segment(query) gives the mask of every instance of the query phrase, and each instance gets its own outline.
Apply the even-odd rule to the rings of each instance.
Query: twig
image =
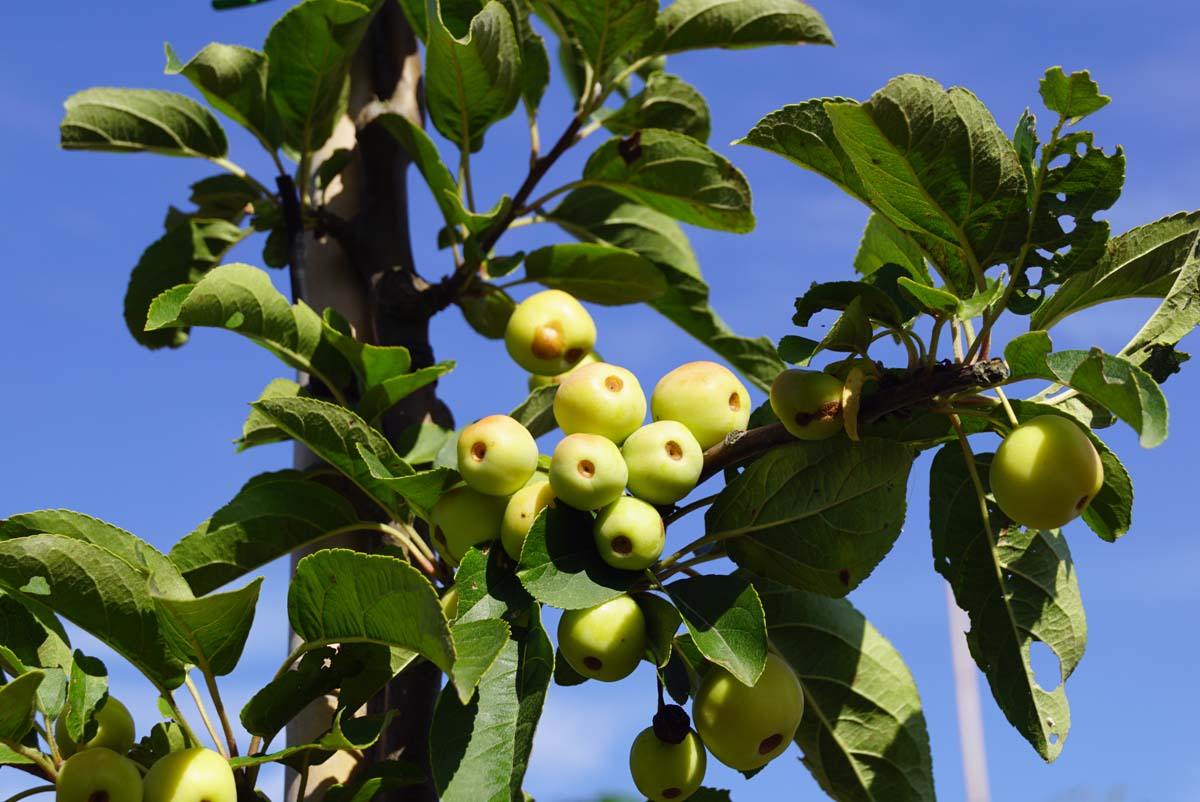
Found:
[[[38,794],[43,793],[52,792],[56,790],[56,785],[43,785],[21,791],[7,798],[4,802],[17,802],[22,799]]]
[[[720,493],[716,493],[694,501],[682,507],[677,508],[663,517],[663,521],[664,525],[668,525],[673,522],[698,509],[711,504],[719,497]]]

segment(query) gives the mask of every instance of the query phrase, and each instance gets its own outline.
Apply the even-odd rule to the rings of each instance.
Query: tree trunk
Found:
[[[355,158],[325,192],[324,207],[347,224],[337,239],[300,232],[291,242],[293,295],[318,311],[330,306],[345,316],[360,339],[380,345],[405,346],[411,353],[413,370],[435,363],[429,335],[430,308],[426,284],[416,271],[410,243],[406,183],[409,157],[383,129],[370,123],[380,111],[399,113],[422,123],[421,65],[416,41],[397,3],[384,3],[377,14],[356,55],[352,69],[349,110],[324,148],[314,158],[313,171],[338,148],[352,149]],[[399,711],[377,745],[366,754],[338,753],[327,762],[310,770],[305,799],[319,799],[328,786],[348,779],[357,766],[402,756],[424,769],[428,767],[428,734],[434,703],[442,680],[439,669],[423,662],[408,669],[368,703],[366,712]],[[412,394],[384,416],[382,431],[393,441],[408,427],[429,421],[452,427],[449,409],[437,398],[435,383]],[[288,727],[288,743],[303,743],[329,728],[337,697],[318,700]],[[438,798],[431,784],[386,793],[388,802],[429,802]],[[370,551],[378,536],[351,535],[319,544],[320,549],[335,546]],[[310,468],[317,460],[306,448],[296,445],[295,467]],[[286,800],[297,802],[299,776],[288,770]],[[298,552],[292,556],[293,571],[296,562],[310,552]]]

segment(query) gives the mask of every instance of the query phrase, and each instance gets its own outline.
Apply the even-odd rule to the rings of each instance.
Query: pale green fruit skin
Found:
[[[1004,513],[1014,521],[1029,528],[1050,529],[1061,527],[1081,514],[1100,489],[1104,480],[1103,466],[1095,447],[1079,425],[1063,417],[1044,415],[1032,419],[1013,430],[997,450],[989,472],[991,488],[996,502]]]
[[[539,452],[534,438],[522,424],[508,415],[491,415],[462,429],[457,445],[458,470],[467,485],[478,491],[489,495],[508,496],[524,486],[536,471]]]
[[[142,802],[144,793],[142,778],[136,766],[132,761],[113,751],[102,747],[91,747],[71,757],[61,766],[56,784],[56,802],[89,802],[93,794],[103,791],[107,793],[107,802]]]
[[[770,406],[789,433],[800,440],[824,440],[843,430],[842,401],[843,382],[831,375],[817,371],[790,369],[780,373],[773,382],[770,392]]]
[[[731,674],[722,668],[714,666],[702,681],[694,699],[693,720],[702,740],[712,755],[727,766],[742,771],[759,768],[784,752],[792,741],[800,722],[804,706],[803,694],[798,678],[790,666],[778,655],[769,652],[765,667],[757,683],[752,687],[745,686]]]
[[[197,747],[171,753],[156,762],[145,777],[145,802],[236,802],[237,794],[233,772],[225,758],[211,750]]]
[[[678,421],[662,420],[643,426],[628,437],[621,449],[628,471],[628,489],[636,496],[653,504],[671,504],[685,497],[694,489],[703,469],[703,450],[689,429]]]
[[[733,373],[719,364],[706,361],[698,361],[682,365],[664,376],[655,387],[651,399],[652,420],[672,420],[680,422],[690,430],[702,449],[706,450],[720,442],[730,431],[746,429],[751,411],[749,392]]]
[[[696,792],[702,784],[706,772],[707,758],[704,746],[695,732],[689,731],[683,740],[678,744],[665,743],[658,738],[652,727],[648,727],[635,738],[631,747],[629,760],[631,775],[638,790],[653,802],[682,802]]]
[[[469,487],[461,486],[446,492],[432,508],[430,515],[434,527],[433,538],[435,547],[452,565],[457,565],[469,547],[497,539],[500,535],[500,526],[507,502],[507,498],[481,493]]]
[[[613,682],[623,679],[634,671],[642,657],[646,644],[646,622],[641,608],[630,596],[624,595],[589,609],[564,611],[558,627],[558,647],[569,664],[583,676],[602,681]]]
[[[594,348],[596,337],[595,324],[588,312],[572,295],[559,290],[548,290],[534,294],[518,304],[507,323],[505,334],[505,345],[511,357],[522,367],[531,373],[542,376],[553,376],[566,372],[582,360]]]
[[[457,584],[445,592],[440,599],[440,603],[444,616],[448,621],[452,622],[458,617],[459,601],[459,594]]]
[[[500,536],[503,548],[510,558],[515,561],[519,560],[524,541],[539,512],[548,506],[552,506],[555,499],[554,492],[546,479],[530,484],[518,491],[509,499],[502,519]]]
[[[78,745],[71,739],[66,726],[66,712],[57,720],[55,728],[55,739],[62,753],[66,755],[92,748],[106,748],[123,755],[129,751],[136,739],[135,721],[127,708],[113,696],[109,695],[103,706],[95,712],[95,719],[98,725],[96,735],[90,740]]]
[[[601,510],[594,523],[593,533],[597,549],[604,562],[616,568],[630,570],[642,570],[653,564],[662,553],[665,540],[665,529],[661,516],[653,506],[644,501],[632,497],[622,496]]]
[[[610,439],[597,435],[580,433],[569,435],[561,440],[554,450],[549,471],[549,482],[557,498],[576,509],[585,510],[599,509],[621,496],[628,479],[628,472],[620,451]]]
[[[575,371],[584,366],[602,361],[600,356],[596,352],[592,351],[586,355],[571,369],[563,373],[552,376],[543,376],[534,374],[530,374],[528,380],[528,388],[531,392],[541,387],[560,384]]]
[[[585,433],[600,435],[620,444],[644,422],[647,406],[645,395],[635,375],[626,369],[606,363],[599,362],[576,369],[564,379],[555,395],[553,409],[556,421],[564,434]]]

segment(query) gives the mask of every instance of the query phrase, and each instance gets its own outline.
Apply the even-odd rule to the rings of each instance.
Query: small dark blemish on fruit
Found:
[[[583,662],[586,668],[593,671],[599,671],[603,667],[603,663],[599,658],[592,656],[588,656],[584,658]]]
[[[669,458],[675,461],[682,459],[683,455],[683,451],[681,446],[674,440],[665,442],[664,448]]]
[[[478,441],[472,445],[470,453],[473,460],[477,462],[482,462],[486,456],[487,450],[486,442]]]
[[[577,468],[580,475],[587,479],[591,479],[595,474],[595,465],[589,460],[584,459],[579,461]]]
[[[778,732],[762,740],[758,747],[759,754],[764,755],[771,753],[783,742],[783,735]]]
[[[1075,512],[1078,513],[1082,512],[1087,505],[1089,501],[1089,497],[1085,495],[1086,496],[1081,497],[1075,506]]]
[[[628,137],[623,139],[618,143],[617,148],[618,153],[627,166],[638,160],[642,154],[642,150],[640,142],[641,136],[641,131],[637,130]]]
[[[565,353],[565,358],[568,363],[573,364],[579,361],[585,354],[584,350],[580,348],[571,348]]]
[[[842,568],[838,573],[838,577],[842,584],[848,587],[850,583],[850,572],[848,568]]]
[[[631,553],[633,549],[632,543],[628,537],[622,535],[617,537],[613,540],[611,545],[614,552],[621,555],[626,555]]]
[[[678,797],[682,794],[682,790],[677,787],[670,787],[663,790],[661,794],[665,799],[674,799]]]
[[[740,411],[742,402],[740,396],[736,391],[730,395],[728,402],[729,408],[733,411]]]

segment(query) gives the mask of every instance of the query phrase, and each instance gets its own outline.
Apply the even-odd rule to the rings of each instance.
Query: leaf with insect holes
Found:
[[[1055,759],[1061,751],[1072,723],[1064,686],[1083,654],[1088,634],[1075,569],[1061,531],[1036,531],[1010,524],[993,504],[988,504],[992,533],[986,530],[975,491],[959,444],[950,442],[937,453],[930,470],[930,521],[936,570],[950,583],[956,600],[970,617],[971,629],[966,635],[972,657],[987,677],[992,693],[1008,720],[1047,762]],[[1035,641],[1047,645],[1058,658],[1059,674],[1055,688],[1047,690],[1036,683],[1030,653]],[[991,454],[975,455],[976,465],[986,489]]]

